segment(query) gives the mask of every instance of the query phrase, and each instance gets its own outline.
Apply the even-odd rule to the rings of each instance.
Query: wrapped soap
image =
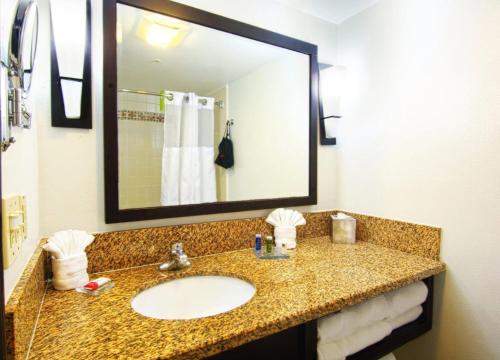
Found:
[[[331,215],[332,224],[332,228],[331,237],[332,242],[342,244],[354,244],[356,240],[356,219],[340,212],[335,215]]]

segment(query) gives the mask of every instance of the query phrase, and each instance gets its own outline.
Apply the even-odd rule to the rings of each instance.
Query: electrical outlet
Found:
[[[3,253],[3,261],[5,269],[9,267],[14,261],[20,252],[22,247],[22,244],[27,237],[27,225],[26,198],[22,195],[4,197],[2,200],[2,231]]]

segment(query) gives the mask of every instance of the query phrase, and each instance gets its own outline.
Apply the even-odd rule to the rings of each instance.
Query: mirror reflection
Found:
[[[36,1],[30,0],[23,0],[19,2],[14,21],[10,43],[10,59],[19,79],[20,85],[25,94],[29,92],[31,85],[31,79],[36,52],[38,33],[38,9]]]
[[[119,158],[119,205],[120,209],[307,196],[309,188],[309,56],[301,53],[263,43],[166,16],[119,4],[117,10],[118,134]]]

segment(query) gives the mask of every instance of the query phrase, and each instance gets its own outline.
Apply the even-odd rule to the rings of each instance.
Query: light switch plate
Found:
[[[14,261],[20,252],[22,247],[22,244],[27,237],[27,227],[26,198],[22,195],[16,195],[2,198],[2,229],[3,257],[4,269],[8,268]]]

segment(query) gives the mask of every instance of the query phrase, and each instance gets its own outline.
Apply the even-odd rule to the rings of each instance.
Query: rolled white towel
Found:
[[[275,210],[269,214],[265,221],[270,224],[276,227],[279,226],[293,227],[306,224],[306,220],[300,212],[290,209],[279,208]]]
[[[77,255],[85,252],[85,248],[93,242],[94,238],[95,237],[82,230],[66,230],[62,231],[55,232],[48,240],[47,243],[42,246],[45,250],[51,253],[54,258],[62,259]]]
[[[66,278],[58,278],[54,277],[52,280],[53,285],[56,290],[70,290],[84,285],[89,282],[89,277],[86,271],[82,271],[82,272],[72,277]]]
[[[356,330],[389,317],[389,306],[385,297],[381,295],[362,303],[352,306],[338,313],[324,317],[318,320],[318,331],[319,343],[335,341],[349,335],[353,334]]]
[[[84,253],[61,259],[52,258],[53,282],[54,288],[57,290],[69,290],[83,285],[89,281],[89,277],[87,272],[88,260],[85,253]]]
[[[296,230],[295,226],[276,226],[274,229],[274,234],[277,247],[281,247],[284,245],[286,249],[294,249],[296,246]]]
[[[389,318],[393,318],[401,314],[402,314],[418,305],[422,304],[426,299],[428,294],[428,290],[425,284],[421,281],[414,283],[397,290],[384,294],[386,298],[389,305]]]
[[[409,310],[404,313],[392,318],[390,318],[386,320],[391,326],[393,330],[398,328],[411,322],[415,320],[422,314],[423,310],[422,306],[420,305],[419,305]]]
[[[391,325],[385,321],[379,321],[357,330],[352,334],[332,342],[324,342],[317,345],[318,360],[340,360],[361,350],[383,339],[391,333]]]
[[[74,276],[78,273],[85,272],[87,271],[88,263],[87,255],[83,253],[62,259],[52,259],[52,268],[54,277],[63,278],[69,278]]]

